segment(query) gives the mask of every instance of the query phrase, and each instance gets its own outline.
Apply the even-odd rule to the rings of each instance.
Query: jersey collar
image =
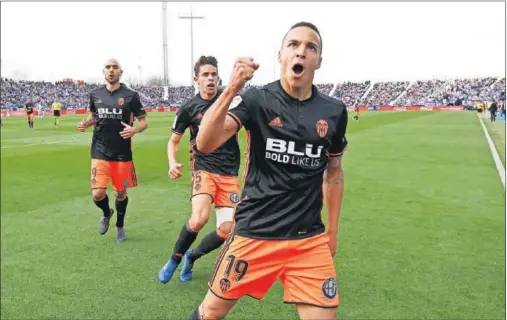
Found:
[[[281,86],[281,82],[282,81],[278,80],[274,82],[269,85],[275,90],[281,92],[283,96],[284,96],[289,100],[293,102],[300,103],[304,103],[309,102],[312,100],[318,95],[318,91],[315,85],[312,84],[312,93],[310,97],[305,100],[299,100],[293,97],[285,91],[283,87]]]

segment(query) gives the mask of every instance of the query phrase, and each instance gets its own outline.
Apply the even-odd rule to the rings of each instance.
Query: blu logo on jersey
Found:
[[[122,109],[116,108],[99,108],[97,109],[98,117],[100,118],[119,119],[121,120],[123,115],[123,113]]]
[[[311,144],[306,144],[304,148],[296,148],[296,142],[292,141],[287,141],[271,138],[267,138],[266,145],[266,159],[269,159],[273,161],[295,165],[302,167],[318,167],[320,164],[320,160],[322,153],[323,146],[315,146]]]

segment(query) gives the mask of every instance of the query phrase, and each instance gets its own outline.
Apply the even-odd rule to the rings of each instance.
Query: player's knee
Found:
[[[233,226],[233,222],[231,221],[228,221],[224,222],[219,226],[218,231],[217,233],[224,239],[228,237],[228,236],[232,231]]]
[[[190,229],[195,232],[200,232],[201,230],[206,224],[208,220],[209,216],[208,217],[198,216],[192,216],[188,223],[189,229]]]
[[[198,232],[206,225],[210,217],[210,210],[209,206],[193,206],[192,215],[189,221],[189,226],[193,231]]]
[[[216,304],[208,303],[204,301],[199,309],[199,313],[202,319],[214,319],[219,320],[224,319],[227,314],[229,310],[228,309],[223,307],[219,304]]]
[[[127,191],[126,190],[124,191],[115,191],[115,196],[118,201],[124,201],[126,199],[127,195]]]
[[[104,189],[94,189],[92,192],[92,194],[94,201],[100,201],[105,198],[106,194],[106,190]]]

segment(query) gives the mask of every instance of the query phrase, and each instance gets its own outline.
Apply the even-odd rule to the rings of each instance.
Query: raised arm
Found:
[[[228,87],[225,90],[205,114],[202,119],[198,134],[196,139],[197,149],[201,152],[209,153],[214,151],[231,137],[238,131],[238,124],[231,117],[227,117],[227,112],[233,99],[237,94],[234,90]]]
[[[253,58],[240,58],[236,60],[229,83],[223,92],[203,116],[196,140],[197,148],[200,152],[208,153],[214,151],[237,132],[241,124],[241,120],[227,117],[227,112],[241,103],[241,97],[238,96],[239,91],[244,87],[245,83],[251,79],[258,66],[253,60]]]

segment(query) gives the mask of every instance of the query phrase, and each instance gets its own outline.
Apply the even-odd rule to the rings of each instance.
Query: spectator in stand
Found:
[[[438,79],[414,82],[410,87],[410,82],[390,82],[376,83],[366,96],[365,95],[371,84],[369,81],[356,83],[350,82],[339,83],[332,96],[340,99],[348,106],[358,105],[375,106],[389,105],[408,106],[462,105],[472,106],[479,102],[490,101],[494,99],[498,101],[498,106],[500,110],[504,107],[505,93],[505,78],[500,79],[490,78],[446,80]],[[54,100],[61,102],[62,110],[69,109],[84,109],[88,107],[87,93],[102,85],[94,83],[57,82],[33,81],[16,81],[11,79],[1,78],[1,86],[0,105],[2,109],[16,110],[23,108],[24,102],[33,96],[33,102],[49,109]],[[146,107],[169,106],[178,106],[184,101],[195,94],[195,88],[191,86],[185,86],[169,87],[168,100],[164,100],[164,89],[160,86],[141,86],[135,85],[131,87],[139,93],[142,102]],[[323,94],[330,94],[333,87],[332,83],[316,85]],[[248,88],[252,84],[248,84],[244,89]],[[258,87],[262,85],[252,85]]]
[[[343,101],[347,106],[351,106],[357,103],[366,92],[370,85],[370,81],[367,81],[363,83],[357,83],[347,82],[338,84],[334,93],[333,97],[337,98]]]

